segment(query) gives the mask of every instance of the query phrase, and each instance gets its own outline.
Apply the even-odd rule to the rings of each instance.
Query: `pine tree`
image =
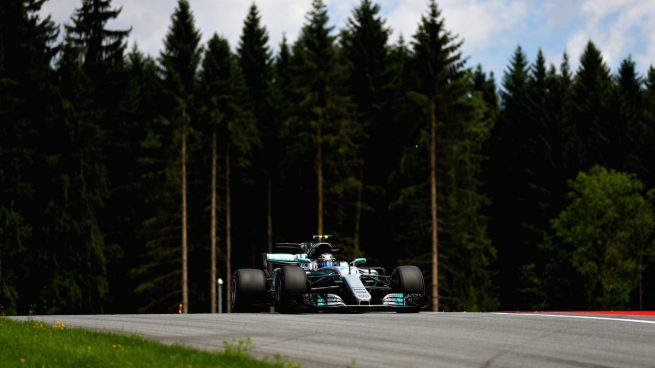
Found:
[[[218,171],[218,135],[219,125],[223,123],[226,113],[225,109],[230,105],[225,103],[226,98],[225,93],[231,86],[230,73],[230,56],[229,45],[215,34],[208,42],[207,49],[202,63],[201,82],[201,92],[204,116],[208,121],[211,128],[211,234],[211,255],[210,294],[211,301],[210,312],[215,313],[217,309],[216,300],[217,260],[218,202]]]
[[[5,261],[3,275],[12,275],[7,263],[22,275],[20,284],[16,286],[21,299],[15,300],[17,309],[27,313],[29,309],[39,313],[68,312],[101,312],[107,289],[105,247],[97,216],[106,196],[106,189],[102,153],[97,145],[100,136],[98,127],[84,108],[89,100],[85,93],[84,80],[77,61],[77,50],[69,47],[57,63],[57,75],[52,72],[52,60],[58,48],[53,46],[58,32],[49,17],[41,18],[38,14],[44,1],[15,1],[5,5],[0,13],[4,54],[4,70],[12,105],[3,105],[2,121],[12,121],[11,125],[3,125],[2,138],[9,140],[3,146],[11,155],[2,157],[3,168],[10,168],[6,173],[9,183],[3,183],[3,204],[9,204],[8,225],[3,231],[14,243],[21,258]],[[11,163],[5,167],[5,158],[10,158]]]
[[[107,22],[119,16],[121,9],[112,9],[110,0],[83,0],[80,8],[76,9],[72,25],[67,25],[66,29],[71,35],[71,41],[74,46],[83,50],[84,69],[94,81],[107,71],[107,66],[122,64],[126,45],[125,39],[129,34],[130,30],[110,30],[105,28]]]
[[[646,129],[640,143],[651,142],[655,142],[655,68],[651,65],[647,72],[644,82],[644,86],[642,118],[643,123]],[[639,258],[639,266],[644,272],[640,276],[638,299],[638,305],[646,310],[652,310],[655,306],[655,264],[655,253],[651,253]],[[645,188],[651,188],[655,187],[655,163],[647,158],[655,157],[655,145],[650,144],[641,147],[643,149],[639,154],[641,159],[645,164],[646,173],[643,179]],[[655,203],[655,191],[652,190],[649,192],[651,203]],[[651,238],[651,243],[641,244],[653,246],[653,241]]]
[[[254,165],[262,168],[249,174],[255,179],[255,186],[250,193],[242,197],[248,200],[251,214],[250,221],[253,233],[256,233],[261,217],[257,215],[259,211],[253,209],[260,207],[262,203],[266,203],[266,240],[268,252],[272,252],[273,222],[273,188],[278,159],[276,146],[280,144],[279,129],[279,122],[273,111],[272,101],[273,97],[272,85],[273,79],[272,57],[268,45],[268,35],[266,30],[261,24],[259,12],[255,4],[252,4],[245,20],[237,52],[239,59],[239,64],[243,73],[248,93],[248,109],[252,112],[257,128],[261,132],[262,148],[254,157]],[[253,242],[251,251],[253,259],[257,253],[256,246]],[[265,198],[260,198],[259,193],[267,193]]]
[[[291,80],[291,52],[285,35],[279,45],[279,51],[274,61],[274,78],[275,106],[277,106],[276,113],[280,121],[284,121],[286,116],[289,114],[289,108]]]
[[[571,100],[572,77],[569,66],[568,56],[564,53],[558,74],[557,69],[552,64],[546,77],[547,98],[545,102],[548,113],[548,125],[546,141],[550,148],[549,155],[550,167],[554,172],[544,172],[542,180],[550,195],[549,204],[546,209],[549,218],[553,218],[564,207],[567,190],[566,182],[574,177],[576,173],[572,167],[572,163],[569,136],[574,127],[569,115]]]
[[[72,53],[74,49],[81,64],[81,70],[87,79],[85,102],[85,106],[80,105],[78,110],[83,109],[89,120],[96,124],[100,130],[97,145],[101,147],[106,174],[108,197],[103,208],[97,211],[98,222],[105,236],[107,265],[115,272],[109,272],[110,283],[114,283],[118,289],[124,280],[112,280],[116,276],[125,275],[123,262],[127,260],[121,255],[137,246],[131,227],[134,220],[131,213],[138,196],[134,191],[135,180],[138,175],[135,148],[132,137],[138,134],[139,124],[131,125],[127,117],[125,94],[128,84],[125,61],[126,40],[131,30],[113,30],[108,28],[108,23],[118,18],[122,10],[111,7],[111,0],[83,0],[71,18],[71,24],[66,26],[68,48]]]
[[[155,194],[149,195],[151,189],[159,186],[159,178],[155,179],[155,162],[163,160],[163,155],[153,155],[153,148],[144,148],[143,144],[148,134],[154,134],[155,121],[160,112],[159,100],[161,87],[156,60],[143,55],[135,44],[127,56],[125,71],[127,78],[126,87],[122,94],[121,103],[122,115],[120,127],[122,133],[113,137],[123,137],[117,141],[112,139],[109,146],[122,149],[120,155],[114,151],[109,157],[110,163],[122,156],[123,171],[120,175],[121,181],[115,172],[110,171],[110,179],[112,186],[107,212],[114,215],[106,215],[104,224],[110,229],[120,228],[120,234],[107,234],[107,247],[112,247],[114,256],[108,264],[109,290],[109,298],[106,311],[112,313],[127,313],[136,311],[151,301],[144,301],[134,297],[134,291],[141,280],[136,271],[146,250],[145,243],[150,241],[151,234],[143,231],[149,227],[143,226],[143,222],[150,217],[154,207],[158,207],[161,203]],[[120,215],[110,209],[119,207]],[[158,153],[165,153],[160,147]]]
[[[520,45],[514,53],[503,79],[501,94],[501,109],[498,120],[493,129],[489,149],[490,160],[488,170],[489,189],[492,201],[491,214],[491,234],[499,252],[499,275],[502,306],[514,308],[518,302],[517,290],[519,286],[517,276],[520,266],[526,263],[526,249],[522,246],[525,239],[525,230],[521,224],[522,217],[521,209],[525,208],[526,182],[525,174],[526,164],[529,160],[516,155],[515,152],[521,152],[531,144],[523,142],[532,131],[532,114],[530,102],[530,72],[527,58]],[[521,214],[510,216],[502,216],[501,213]]]
[[[570,111],[572,76],[570,71],[568,55],[564,53],[558,74],[555,66],[551,66],[547,78],[548,99],[547,103],[549,112],[553,122],[551,128],[551,136],[549,140],[552,150],[553,159],[555,166],[559,168],[558,179],[551,179],[551,188],[554,188],[552,197],[553,201],[551,208],[556,209],[562,209],[564,205],[563,199],[567,190],[565,181],[561,178],[571,179],[575,174],[570,169],[568,146],[569,143],[567,138],[572,128],[568,113]],[[555,216],[554,212],[551,217]]]
[[[211,311],[215,312],[217,268],[217,250],[218,214],[218,155],[219,141],[225,140],[227,143],[227,134],[219,136],[219,132],[225,132],[227,121],[232,120],[237,113],[234,109],[239,106],[234,100],[235,96],[231,92],[234,88],[235,83],[234,76],[234,67],[227,41],[215,35],[209,40],[202,64],[202,70],[200,78],[202,87],[201,91],[203,110],[203,117],[208,121],[211,132],[211,177],[211,233]]]
[[[327,27],[328,19],[326,5],[320,0],[314,0],[301,34],[294,48],[294,54],[292,83],[294,110],[288,122],[291,133],[301,139],[295,141],[303,145],[295,147],[301,153],[297,163],[303,165],[302,170],[306,170],[308,164],[313,166],[315,175],[315,201],[309,201],[316,204],[317,219],[316,224],[317,233],[321,234],[328,229],[340,236],[345,245],[352,244],[352,238],[346,237],[353,232],[346,213],[349,209],[344,203],[344,198],[352,196],[360,182],[355,176],[360,164],[357,152],[356,139],[361,133],[360,125],[353,123],[351,106],[343,91],[344,87],[343,79],[344,75],[340,57],[335,47],[335,37],[331,35],[331,28]],[[314,158],[309,162],[302,162],[302,156]],[[310,146],[313,152],[303,152]]]
[[[629,58],[624,60],[619,68],[615,84],[614,102],[613,104],[616,114],[613,134],[615,150],[617,154],[615,158],[617,166],[624,171],[637,174],[641,178],[647,177],[648,170],[644,161],[645,157],[643,155],[652,141],[645,141],[652,129],[642,121],[643,102],[642,81],[636,70],[636,64]]]
[[[450,45],[456,40],[451,34],[444,30],[444,22],[435,2],[431,0],[427,17],[422,17],[418,30],[414,37],[414,59],[423,61],[423,63],[414,61],[414,66],[423,67],[417,71],[417,89],[421,90],[422,107],[429,116],[430,132],[429,150],[430,160],[430,175],[431,207],[430,211],[432,239],[432,286],[431,290],[432,300],[431,304],[434,311],[439,311],[440,307],[439,290],[439,276],[438,219],[437,172],[437,124],[436,107],[437,103],[438,83],[443,85],[447,78],[444,72],[449,65],[453,71],[461,72],[462,63],[458,66],[460,54],[451,55],[461,44]]]
[[[223,200],[224,207],[225,225],[224,231],[227,287],[227,311],[231,312],[230,297],[231,299],[233,254],[232,245],[232,202],[233,198],[231,173],[234,165],[239,170],[245,170],[250,166],[253,148],[259,146],[259,136],[254,118],[247,108],[248,94],[244,78],[238,64],[238,60],[231,52],[227,40],[215,35],[208,41],[208,47],[203,61],[201,77],[203,87],[201,88],[203,117],[208,121],[213,143],[214,132],[217,144],[216,151],[212,156],[217,155],[217,166],[221,166],[218,162],[222,161],[225,196]],[[218,146],[222,146],[222,151],[218,151]],[[237,200],[243,200],[240,196]]]
[[[170,101],[169,110],[163,117],[179,127],[175,132],[174,142],[180,142],[179,160],[174,160],[181,169],[178,173],[180,188],[178,192],[181,197],[181,253],[182,303],[184,313],[188,313],[188,239],[187,176],[188,154],[187,137],[191,129],[191,116],[193,109],[193,95],[195,88],[196,71],[200,60],[200,34],[195,25],[188,1],[184,0],[179,0],[178,5],[172,17],[172,23],[165,38],[163,51],[160,56],[160,62],[163,68],[163,74],[165,93]]]
[[[32,230],[21,213],[20,202],[24,201],[24,197],[34,185],[26,182],[20,170],[22,166],[27,164],[29,159],[29,153],[21,143],[16,141],[24,132],[25,127],[18,125],[4,123],[14,120],[11,111],[20,103],[11,93],[17,84],[16,70],[9,72],[5,66],[7,62],[5,56],[6,44],[5,37],[12,37],[23,29],[16,27],[12,27],[11,20],[19,22],[24,21],[22,9],[11,7],[20,4],[16,3],[0,8],[0,87],[0,121],[4,122],[0,127],[0,183],[3,188],[0,193],[0,315],[16,314],[22,287],[19,283],[21,273],[26,275],[27,267],[26,241],[30,238]],[[29,189],[26,193],[19,188]],[[19,19],[14,18],[18,11]],[[11,54],[8,61],[11,63]]]
[[[496,90],[496,83],[493,71],[487,75],[482,68],[482,66],[478,64],[472,75],[474,89],[481,94],[481,96],[487,104],[489,108],[487,119],[495,122],[499,111],[499,107],[498,94]]]
[[[517,171],[519,175],[517,184],[517,213],[523,214],[517,222],[516,243],[524,258],[519,260],[519,283],[517,308],[537,308],[543,305],[543,285],[538,282],[539,278],[535,271],[542,268],[538,246],[542,241],[549,228],[549,220],[555,216],[560,208],[561,199],[565,194],[563,186],[567,179],[564,169],[562,151],[564,140],[560,111],[562,107],[553,102],[554,94],[558,93],[557,75],[553,67],[547,72],[544,55],[540,50],[535,61],[531,66],[528,87],[528,119],[519,124],[528,127],[515,134],[523,134],[518,137],[521,159],[517,161]]]
[[[299,211],[305,211],[307,206],[303,206],[298,200],[298,183],[303,183],[303,177],[298,174],[295,157],[289,154],[288,147],[293,146],[294,137],[289,134],[288,123],[294,111],[294,95],[292,89],[292,68],[293,56],[285,35],[278,47],[278,53],[275,58],[273,66],[274,74],[273,85],[273,104],[275,117],[278,122],[278,142],[268,149],[274,149],[273,153],[267,152],[277,158],[277,165],[278,169],[277,176],[277,182],[273,189],[278,203],[284,203],[284,206],[275,206],[274,215],[277,220],[275,224],[275,239],[282,240],[294,239],[298,237],[297,230],[298,224],[285,221],[290,215]],[[309,222],[304,227],[309,228]]]
[[[647,143],[655,141],[655,69],[651,66],[648,70],[645,80],[645,89],[643,99],[643,103],[642,118],[645,130],[640,140],[641,149],[639,153],[640,160],[644,163],[645,174],[642,179],[647,187],[655,187],[655,163],[647,158],[655,157],[655,145]]]
[[[574,157],[577,171],[588,170],[594,165],[607,165],[611,168],[616,168],[613,158],[616,152],[612,144],[613,126],[611,108],[611,100],[612,82],[609,69],[603,60],[601,53],[591,41],[586,47],[580,59],[580,67],[575,76],[572,88],[572,101],[570,115],[571,121],[575,123],[571,136],[572,143],[571,147]]]
[[[54,269],[50,285],[45,288],[44,298],[53,310],[73,311],[78,310],[99,312],[103,311],[108,289],[107,272],[106,268],[108,251],[100,222],[100,215],[108,197],[108,184],[103,145],[103,131],[92,108],[91,83],[83,68],[80,57],[81,50],[73,44],[69,32],[62,46],[63,52],[57,64],[57,84],[60,89],[61,100],[55,105],[55,115],[47,133],[52,144],[43,147],[48,158],[48,165],[53,174],[49,176],[47,186],[53,194],[44,213],[49,220],[47,237],[53,242],[53,262],[59,269]]]
[[[285,35],[279,45],[279,51],[274,61],[273,68],[273,74],[272,93],[275,118],[280,123],[278,126],[278,136],[279,142],[272,147],[278,151],[273,155],[278,158],[278,163],[283,161],[284,145],[282,139],[282,123],[288,119],[292,108],[291,103],[292,97],[291,88],[292,72],[291,67],[292,57],[291,52]]]
[[[483,120],[487,108],[481,96],[473,94],[471,99],[472,84],[471,75],[464,67],[465,62],[461,55],[461,42],[445,28],[444,21],[435,2],[431,0],[427,13],[422,18],[413,40],[412,77],[414,91],[409,96],[416,102],[420,112],[416,121],[419,125],[409,130],[417,129],[415,137],[415,150],[406,149],[401,165],[414,165],[415,174],[424,174],[429,180],[429,191],[417,176],[400,193],[400,201],[410,205],[413,201],[419,205],[419,213],[426,215],[423,221],[416,217],[411,220],[418,223],[419,227],[414,226],[413,231],[417,232],[419,244],[425,243],[427,234],[431,233],[431,252],[422,254],[431,255],[432,275],[432,288],[431,293],[433,309],[465,309],[469,310],[494,308],[494,299],[490,279],[490,265],[495,255],[486,236],[486,221],[479,211],[487,199],[479,192],[480,182],[481,146],[488,136],[491,122]],[[443,254],[443,272],[439,275],[438,254]],[[440,305],[440,290],[444,291],[446,302]],[[426,197],[431,197],[429,209],[419,203],[427,203]],[[422,118],[427,120],[428,126],[420,124]],[[442,215],[437,218],[437,208]],[[438,244],[444,245],[439,250]]]
[[[72,24],[65,26],[69,47],[78,50],[84,73],[88,76],[90,83],[89,90],[91,96],[89,109],[95,113],[103,128],[112,132],[120,119],[115,111],[118,107],[120,93],[124,90],[126,78],[123,68],[125,60],[126,40],[131,30],[112,30],[107,28],[107,23],[117,18],[121,14],[121,9],[112,8],[111,0],[83,0],[80,8],[76,9],[71,20]],[[124,137],[112,137],[119,140]]]
[[[388,200],[385,190],[387,181],[392,169],[394,149],[390,149],[393,135],[392,129],[391,98],[391,75],[389,65],[389,52],[387,44],[390,32],[379,15],[380,7],[369,0],[363,0],[358,7],[354,9],[341,36],[342,49],[345,58],[349,63],[347,83],[349,94],[357,108],[357,123],[361,125],[364,132],[360,145],[363,164],[359,176],[360,185],[357,190],[354,242],[354,254],[361,254],[360,243],[381,244],[390,238],[390,234],[386,234],[376,225],[387,220],[386,211]],[[374,161],[377,165],[365,165]],[[364,234],[364,243],[360,240]]]

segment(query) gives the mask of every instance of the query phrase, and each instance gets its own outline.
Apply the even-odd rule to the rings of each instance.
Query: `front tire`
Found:
[[[405,302],[410,304],[396,310],[399,313],[415,313],[420,311],[420,305],[418,302],[422,300],[425,295],[425,286],[423,274],[418,267],[409,265],[404,266],[399,266],[394,269],[391,276],[391,287],[396,292],[404,294]]]
[[[305,271],[301,268],[296,266],[283,266],[278,273],[276,281],[276,308],[278,313],[283,313],[283,314],[295,312],[295,305],[297,305],[303,294],[307,293],[307,279]]]
[[[234,272],[233,279],[232,296],[231,300],[232,304],[232,311],[236,313],[252,311],[256,311],[256,304],[262,302],[266,293],[266,278],[264,272],[258,269],[239,269]]]
[[[396,293],[397,292],[407,294],[425,294],[425,288],[423,275],[419,268],[415,266],[407,265],[405,266],[399,266],[394,269],[391,276],[392,282],[392,287]]]

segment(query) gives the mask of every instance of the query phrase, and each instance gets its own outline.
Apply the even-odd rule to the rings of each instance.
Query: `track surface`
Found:
[[[301,315],[249,314],[133,315],[45,316],[13,317],[18,320],[62,321],[68,326],[125,332],[155,339],[167,343],[178,343],[202,349],[221,350],[223,341],[251,337],[255,346],[253,355],[263,357],[279,353],[302,363],[304,367],[343,367],[355,361],[355,367],[636,367],[655,367],[655,317],[651,316],[582,314],[427,313],[416,314],[375,313],[365,314],[307,314]]]

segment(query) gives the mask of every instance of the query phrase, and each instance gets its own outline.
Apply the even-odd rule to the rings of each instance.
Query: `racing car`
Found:
[[[315,235],[312,242],[276,244],[273,253],[262,253],[263,269],[239,269],[234,272],[231,298],[232,310],[236,312],[255,312],[273,305],[278,313],[296,313],[314,311],[356,311],[387,310],[399,312],[419,312],[425,299],[425,288],[423,275],[418,267],[409,265],[395,267],[389,276],[382,267],[362,267],[366,262],[366,258],[359,258],[349,261],[337,260],[335,256],[340,251],[327,242],[329,235]]]

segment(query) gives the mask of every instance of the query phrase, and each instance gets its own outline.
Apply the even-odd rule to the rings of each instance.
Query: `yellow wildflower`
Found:
[[[45,329],[46,327],[46,325],[42,322],[38,321],[34,321],[33,323],[32,321],[32,328],[37,329]]]

